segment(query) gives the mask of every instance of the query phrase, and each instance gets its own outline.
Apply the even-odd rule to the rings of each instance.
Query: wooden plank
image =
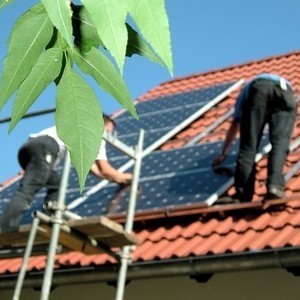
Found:
[[[62,230],[60,230],[59,241],[59,243],[69,250],[82,252],[86,254],[98,254],[106,252],[102,250],[98,247],[93,246],[88,239],[84,239],[83,237],[79,237],[75,234],[71,232],[69,233],[66,232]],[[48,224],[44,224],[38,229],[39,233],[50,240],[52,232],[52,228]],[[43,230],[40,229],[42,228]]]
[[[22,246],[26,245],[31,228],[31,225],[23,225],[19,227],[19,231],[15,232],[7,233],[1,233],[0,236],[0,247],[2,246],[7,247],[7,246],[11,247],[15,247]],[[44,236],[37,233],[36,238],[35,240],[36,244],[43,244],[48,243],[48,238],[47,240]]]
[[[90,239],[75,232],[67,232],[63,230],[60,230],[59,241],[60,246],[64,246],[61,252],[74,251],[79,251],[84,253],[88,255],[95,254],[106,253],[114,257],[117,255],[109,249],[106,245],[98,245],[96,241],[94,245]],[[25,226],[21,226],[18,232],[0,234],[0,255],[3,257],[18,257],[23,256],[24,250],[26,246],[31,227],[31,225],[27,225]],[[41,224],[38,228],[34,245],[32,255],[43,255],[47,254],[47,249],[49,249],[49,244],[52,233],[52,229],[51,225],[47,224]]]
[[[64,250],[80,251],[86,254],[93,254],[106,253],[118,259],[117,255],[110,248],[122,247],[128,245],[135,245],[140,243],[139,239],[133,234],[126,233],[121,225],[104,216],[97,217],[89,218],[78,220],[69,220],[66,224],[61,227],[59,238],[59,243],[65,248]],[[20,227],[18,232],[4,234],[0,234],[0,248],[17,247],[25,247],[26,245],[31,228],[31,225],[25,225]],[[39,225],[34,245],[43,244],[47,244],[48,246],[52,233],[52,228],[51,224],[44,223]]]
[[[84,233],[89,236],[100,235],[108,235],[115,232],[120,233],[124,232],[123,226],[119,224],[104,216],[97,216],[93,217],[80,219],[72,219],[67,222],[67,223],[70,227],[80,231]]]
[[[102,243],[106,245],[111,248],[127,246],[128,245],[137,245],[141,243],[141,242],[137,237],[132,234],[131,234],[124,232],[122,233],[115,233],[109,236],[98,235],[100,236],[95,235],[93,238]]]
[[[128,245],[135,245],[140,244],[140,240],[133,234],[125,233],[123,226],[112,220],[104,216],[97,216],[95,217],[87,218],[76,220],[73,219],[68,221],[68,225],[73,229],[83,234],[88,236],[89,238],[93,238],[109,247],[122,247]]]

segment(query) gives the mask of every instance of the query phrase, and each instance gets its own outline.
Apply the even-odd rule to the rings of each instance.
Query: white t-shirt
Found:
[[[51,127],[47,128],[39,132],[34,134],[30,134],[30,137],[34,138],[40,136],[42,136],[46,135],[51,137],[58,143],[59,147],[59,153],[58,153],[56,161],[54,165],[57,166],[61,160],[64,156],[65,155],[66,147],[62,140],[58,137],[55,125]],[[106,144],[105,140],[102,139],[97,157],[95,158],[98,160],[107,160],[106,148]]]
[[[109,160],[107,159],[106,148],[106,141],[103,139],[102,139],[99,150],[96,160]]]

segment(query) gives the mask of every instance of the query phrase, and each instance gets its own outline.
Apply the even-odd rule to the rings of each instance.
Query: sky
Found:
[[[208,71],[275,55],[283,54],[300,49],[300,0],[189,0],[183,1],[165,0],[170,26],[174,68],[174,74],[172,78],[167,70],[162,67],[136,55],[126,60],[124,70],[124,78],[127,83],[133,99],[144,94],[149,90],[162,83],[175,78]],[[37,132],[47,127],[54,125],[54,114],[49,114],[43,116],[21,120],[12,132],[8,134],[8,124],[0,124],[0,183],[14,176],[21,170],[16,157],[19,149],[30,133]],[[38,0],[16,0],[0,11],[0,22],[1,26],[0,41],[0,67],[1,73],[4,58],[7,53],[7,46],[6,42],[12,27],[17,18]],[[55,103],[55,87],[50,85],[31,108],[29,112],[53,108]],[[95,85],[93,86],[105,113],[110,114],[121,108],[118,102]],[[0,113],[0,119],[10,117],[13,100],[13,96]]]

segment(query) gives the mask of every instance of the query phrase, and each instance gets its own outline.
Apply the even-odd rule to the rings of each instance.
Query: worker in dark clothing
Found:
[[[268,156],[267,193],[265,196],[265,200],[280,198],[284,198],[284,185],[283,168],[289,149],[290,140],[295,120],[296,112],[296,103],[293,96],[293,90],[290,82],[283,77],[273,74],[267,74],[263,73],[250,80],[244,87],[237,98],[233,120],[229,129],[220,155],[214,159],[213,166],[219,166],[226,158],[227,154],[236,135],[240,130],[240,142],[236,168],[235,173],[235,184],[236,194],[232,197],[220,198],[219,204],[225,199],[224,203],[251,202],[254,190],[256,167],[255,158],[266,122],[269,126],[269,137],[272,148]]]
[[[59,164],[65,153],[66,149],[64,144],[58,137],[55,126],[46,129],[36,134],[32,134],[24,145],[20,149],[18,155],[19,162],[21,166],[25,171],[24,175],[16,192],[9,203],[5,208],[0,224],[1,232],[12,232],[17,230],[22,218],[23,212],[30,208],[36,193],[43,187],[47,187],[47,194],[45,199],[45,203],[52,201],[57,201],[60,182],[60,178],[55,171],[55,167]],[[117,183],[121,185],[125,185],[130,183],[132,179],[132,173],[124,173],[119,171],[109,164],[107,160],[105,145],[105,141],[102,140],[97,158],[91,168],[90,172],[99,178],[103,178]],[[109,117],[104,115],[105,131],[112,131],[114,127],[114,122]]]
[[[30,208],[36,193],[43,187],[47,187],[47,194],[45,200],[45,202],[56,200],[58,196],[58,191],[60,179],[54,170],[56,165],[64,155],[65,151],[65,147],[61,140],[58,137],[56,133],[55,127],[51,127],[36,134],[32,134],[29,138],[21,147],[18,153],[18,160],[20,165],[25,172],[17,190],[4,210],[0,224],[2,232],[11,232],[17,230],[18,227],[23,215],[23,212]]]

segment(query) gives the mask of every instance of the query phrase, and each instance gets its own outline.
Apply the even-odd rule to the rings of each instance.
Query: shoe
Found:
[[[267,194],[265,196],[265,200],[269,200],[278,199],[284,198],[284,191],[282,189],[275,187],[269,187],[267,191]]]
[[[234,175],[234,170],[231,169],[231,168],[223,166],[215,166],[213,169],[215,173],[222,175],[226,175],[231,177],[232,176]]]
[[[216,200],[215,203],[216,204],[236,204],[241,203],[240,200],[234,197],[233,197],[227,196],[229,197],[222,197]]]

